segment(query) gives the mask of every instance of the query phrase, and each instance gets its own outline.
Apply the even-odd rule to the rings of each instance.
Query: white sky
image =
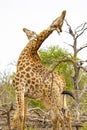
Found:
[[[71,26],[74,28],[84,22],[87,22],[87,1],[85,0],[0,0],[0,71],[6,68],[8,64],[14,61],[17,61],[19,55],[21,51],[27,43],[28,42],[27,38],[25,34],[22,30],[23,27],[25,27],[32,30],[37,32],[38,33],[50,25],[50,24],[54,19],[60,15],[63,10],[67,10],[66,18]],[[68,47],[71,52],[70,48],[63,42],[69,42],[70,44],[70,41],[67,36],[61,34],[61,36],[58,36],[58,35],[55,31],[46,41],[42,47],[42,48],[51,45],[55,44],[60,46],[61,47],[68,49]],[[81,43],[84,44],[87,42],[87,33],[84,33],[84,36]],[[84,56],[80,58],[84,58],[87,57],[86,49],[80,56]]]

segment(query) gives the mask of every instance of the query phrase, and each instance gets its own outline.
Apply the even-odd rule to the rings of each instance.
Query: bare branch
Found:
[[[53,73],[53,72],[56,68],[56,67],[60,66],[58,65],[64,62],[70,62],[75,66],[79,67],[77,68],[84,70],[87,74],[87,70],[85,66],[84,68],[82,65],[80,60],[80,62],[76,61],[70,57],[66,56],[65,57],[64,55],[65,59],[64,58],[61,60],[55,60],[51,62],[55,62],[56,63],[51,70],[48,71],[50,72],[46,73],[46,74],[43,78],[43,82],[44,82],[46,78],[49,74],[49,73]]]
[[[75,34],[73,32],[73,31],[71,27],[65,18],[65,21],[69,29],[69,34],[71,34],[74,38]]]
[[[76,39],[82,35],[87,28],[86,28],[79,34],[77,34]]]
[[[80,31],[78,30],[83,24],[82,22],[82,24],[76,27],[75,32],[76,32]]]
[[[30,112],[30,111],[34,111],[38,110],[44,114],[45,115],[49,115],[49,111],[47,112],[40,108],[40,107],[37,107],[33,108],[29,108],[29,114]]]
[[[83,67],[82,64],[80,64],[76,61],[72,59],[69,57],[68,57],[65,59],[56,61],[57,63],[53,68],[51,71],[55,71],[54,70],[60,63],[65,62],[70,62],[79,68],[80,68],[86,72],[87,74],[87,70],[86,67]]]
[[[82,95],[84,94],[87,89],[87,85],[85,85],[79,96],[79,100],[81,100]]]
[[[81,64],[85,62],[87,62],[87,60],[80,60],[79,63]]]
[[[82,30],[84,30],[85,26],[87,24],[86,22],[78,26],[77,28],[75,29],[75,33],[82,31]],[[81,29],[79,29],[81,27]],[[82,27],[81,26],[82,26]],[[79,29],[79,30],[78,29]]]
[[[4,88],[0,94],[1,97],[6,90],[6,88]]]
[[[64,43],[72,47],[73,49],[74,46],[65,42]]]
[[[87,47],[87,43],[81,47],[78,49],[77,48],[77,53],[83,49]]]

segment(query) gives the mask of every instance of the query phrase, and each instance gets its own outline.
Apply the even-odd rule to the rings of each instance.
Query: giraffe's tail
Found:
[[[74,100],[75,98],[72,92],[68,91],[69,90],[65,90],[61,93],[64,94],[71,96]]]

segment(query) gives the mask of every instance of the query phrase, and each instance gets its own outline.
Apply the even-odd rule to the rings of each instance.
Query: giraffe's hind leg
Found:
[[[18,107],[15,111],[12,124],[11,126],[11,130],[17,129],[17,125],[18,117]]]
[[[11,130],[16,130],[17,129],[17,124],[18,124],[18,113],[19,113],[19,109],[18,109],[18,103],[16,99],[15,111],[14,112],[13,120],[11,125]],[[17,99],[17,98],[16,98]]]
[[[52,121],[53,123],[53,130],[57,130],[57,119],[56,119]]]
[[[15,112],[12,126],[12,130],[24,130],[25,117],[23,116],[25,115],[24,112],[24,94],[23,93],[19,93],[15,96],[17,96],[17,107]]]
[[[62,113],[61,114],[61,110],[60,113],[58,115],[58,120],[61,126],[61,129],[64,130],[65,130],[65,128],[64,117]]]
[[[20,95],[18,99],[19,100],[18,103],[19,110],[18,117],[19,115],[18,126],[18,130],[24,130],[24,122],[25,124],[24,119],[24,93],[20,93]]]
[[[69,130],[72,130],[71,119],[69,111],[68,110],[66,117],[67,122],[68,124]]]

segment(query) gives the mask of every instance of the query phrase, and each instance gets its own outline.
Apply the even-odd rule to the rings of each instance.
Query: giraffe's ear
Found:
[[[71,96],[74,100],[75,98],[72,92],[68,91],[69,90],[65,90],[61,93],[63,94],[66,95],[64,94]]]

